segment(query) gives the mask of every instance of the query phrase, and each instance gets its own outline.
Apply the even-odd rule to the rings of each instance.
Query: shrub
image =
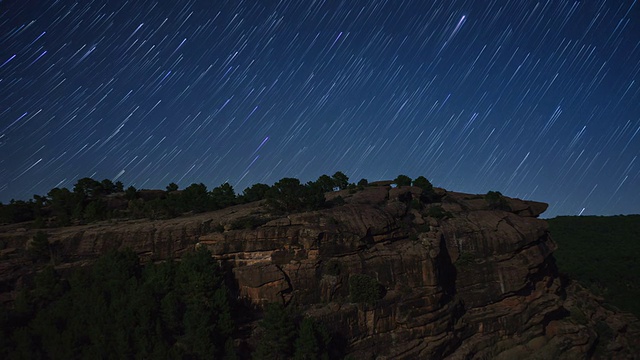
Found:
[[[381,284],[371,277],[363,274],[355,274],[350,276],[349,281],[349,290],[351,302],[358,303],[365,303],[372,304],[376,301],[382,298],[384,294],[384,290]]]
[[[440,206],[433,206],[428,209],[426,213],[427,216],[432,217],[437,219],[441,219],[447,217],[451,217],[452,215],[451,213],[446,211]]]
[[[311,185],[302,185],[299,180],[294,178],[283,178],[272,186],[265,194],[267,200],[266,204],[269,209],[274,212],[283,213],[293,212],[307,210],[315,210],[323,207],[325,204],[324,192],[319,187]]]
[[[412,179],[409,177],[405,175],[398,175],[396,179],[394,179],[394,183],[398,186],[410,186],[412,182]]]
[[[497,191],[489,191],[484,197],[486,201],[491,209],[502,210],[509,211],[510,209],[507,201],[501,193]]]
[[[349,178],[343,173],[339,171],[332,176],[332,179],[335,187],[337,187],[341,190],[342,190],[346,189],[349,184]]]
[[[413,186],[419,187],[420,188],[426,191],[432,191],[433,189],[433,185],[423,176],[418,176],[413,182]]]

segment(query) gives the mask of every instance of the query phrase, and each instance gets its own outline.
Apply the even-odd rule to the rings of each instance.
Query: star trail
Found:
[[[319,175],[343,171],[353,181],[391,179],[402,173],[414,177],[425,175],[434,185],[461,192],[484,193],[493,189],[509,196],[548,202],[550,207],[545,216],[589,214],[602,215],[640,213],[640,4],[636,1],[458,1],[454,0],[376,1],[283,0],[279,1],[70,1],[0,0],[0,201],[29,198],[55,187],[71,187],[79,178],[112,179],[140,188],[162,188],[172,181],[183,187],[203,181],[210,189],[228,181],[238,192],[256,182],[271,184],[284,176],[314,181]]]

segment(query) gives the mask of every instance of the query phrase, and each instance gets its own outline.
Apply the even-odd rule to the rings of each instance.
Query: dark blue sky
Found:
[[[390,179],[401,173],[414,177],[424,175],[436,185],[455,191],[478,193],[496,190],[506,195],[551,203],[546,215],[640,213],[640,13],[638,1],[373,1],[297,1],[54,1],[0,0],[0,200],[27,199],[56,187],[72,187],[78,178],[114,179],[139,188],[163,188],[172,181],[183,187],[199,181],[211,188],[228,181],[238,192],[255,182],[271,183],[288,176],[306,181],[341,170],[354,181]]]

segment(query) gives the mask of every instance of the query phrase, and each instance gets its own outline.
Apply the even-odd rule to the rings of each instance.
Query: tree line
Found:
[[[176,217],[186,213],[197,213],[222,209],[230,206],[263,200],[267,209],[273,213],[287,213],[314,210],[341,204],[341,196],[330,202],[326,202],[324,194],[331,191],[348,189],[353,192],[368,186],[368,180],[362,179],[356,183],[349,183],[349,177],[339,170],[332,175],[321,175],[317,180],[304,183],[295,178],[284,178],[271,185],[258,183],[246,188],[241,194],[237,194],[231,184],[225,183],[210,190],[202,183],[194,183],[181,190],[178,185],[172,182],[163,190],[139,190],[132,186],[125,188],[121,181],[113,182],[107,178],[101,181],[86,177],[77,181],[72,190],[65,188],[53,188],[45,196],[35,195],[29,201],[11,200],[9,204],[0,204],[0,224],[10,224],[31,221],[34,228],[57,227],[88,223],[115,218],[139,218],[164,219]],[[405,175],[399,175],[394,181],[399,186],[414,185],[433,192],[431,183],[422,175],[414,180]]]
[[[13,307],[0,306],[0,353],[4,359],[75,358],[203,359],[208,358],[236,359],[250,357],[254,359],[328,359],[331,346],[334,356],[341,357],[330,343],[335,340],[322,324],[278,303],[266,306],[256,334],[257,345],[241,347],[237,340],[243,338],[239,325],[252,321],[259,315],[257,311],[245,308],[232,294],[232,286],[227,285],[229,274],[225,274],[207,249],[200,248],[177,261],[141,264],[136,254],[130,251],[114,251],[101,256],[89,267],[70,270],[57,270],[50,266],[45,267],[21,289]]]

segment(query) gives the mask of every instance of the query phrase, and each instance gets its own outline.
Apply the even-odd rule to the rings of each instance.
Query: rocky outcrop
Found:
[[[276,301],[300,309],[306,314],[322,321],[345,346],[345,352],[359,359],[474,358],[581,358],[597,356],[604,343],[608,356],[633,358],[638,344],[637,319],[603,307],[601,301],[576,285],[566,286],[558,276],[552,253],[556,247],[543,220],[536,218],[546,210],[547,204],[503,197],[496,199],[435,189],[435,193],[423,194],[422,189],[414,187],[393,188],[385,182],[359,190],[347,190],[326,194],[328,200],[342,198],[345,204],[322,210],[277,217],[268,213],[257,203],[237,206],[214,212],[161,221],[137,220],[47,230],[50,241],[60,245],[65,262],[87,261],[108,250],[131,248],[150,261],[173,258],[197,246],[205,246],[233,274],[238,297],[257,306]],[[34,232],[13,226],[0,231],[0,239],[4,244],[1,281],[6,291],[26,267],[14,256],[24,249]],[[365,275],[381,286],[380,298],[353,303],[349,279],[356,275]]]
[[[199,245],[208,247],[215,257],[232,267],[241,296],[258,305],[276,301],[303,309],[309,315],[321,320],[349,344],[348,351],[359,359],[374,358],[445,358],[456,359],[479,358],[582,358],[593,352],[599,335],[587,325],[577,323],[567,308],[567,293],[560,280],[551,254],[556,247],[548,231],[546,222],[537,218],[548,206],[542,203],[502,198],[498,206],[481,196],[435,190],[437,200],[422,201],[422,190],[414,187],[393,188],[375,185],[353,194],[346,192],[331,193],[329,197],[341,196],[347,204],[339,207],[275,219],[254,230],[231,231],[201,236]],[[372,303],[352,303],[350,299],[349,278],[355,274],[366,274],[384,287],[384,297]],[[632,354],[626,344],[617,348],[620,356]]]

